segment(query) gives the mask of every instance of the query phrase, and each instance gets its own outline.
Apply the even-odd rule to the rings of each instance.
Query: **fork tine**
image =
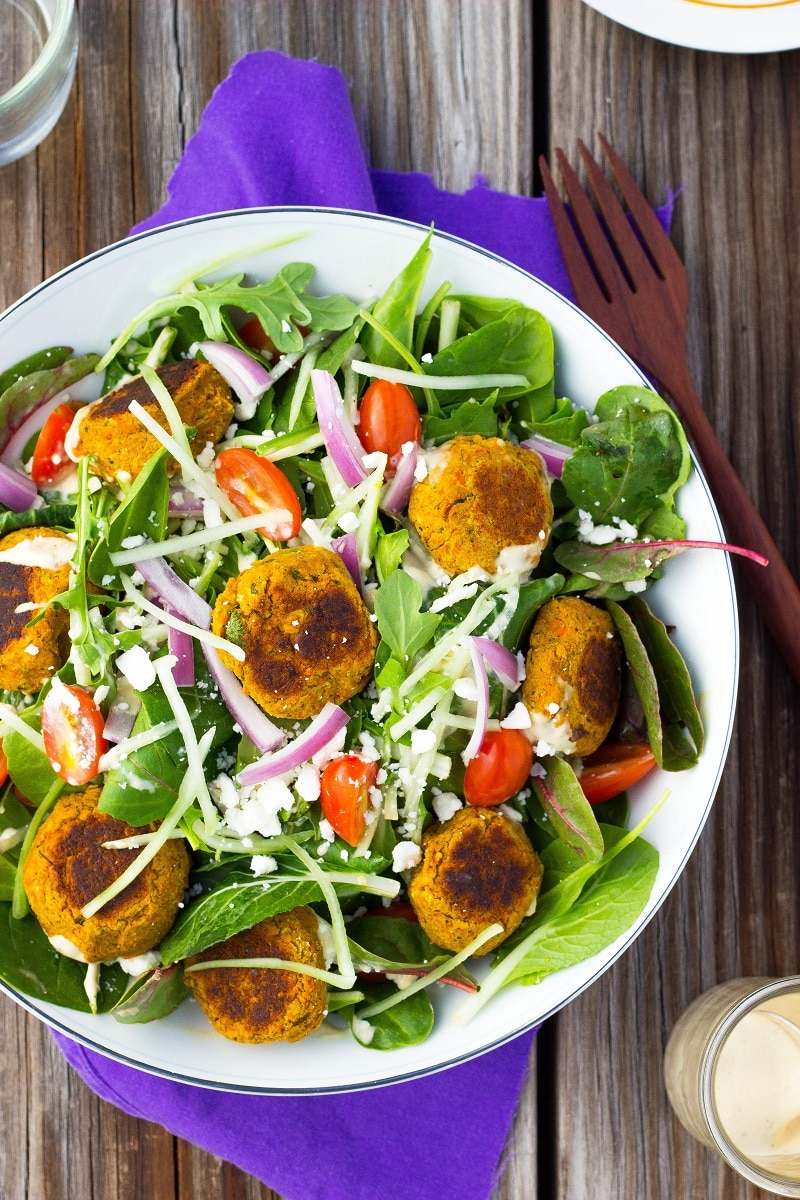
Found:
[[[584,242],[602,284],[608,296],[615,293],[619,295],[631,289],[620,267],[594,209],[575,172],[570,165],[561,149],[557,147],[555,152],[577,228]],[[581,306],[586,307],[581,299]]]
[[[610,236],[614,243],[625,270],[631,280],[634,289],[638,290],[653,272],[653,268],[643,249],[638,237],[607,178],[583,141],[579,139],[578,147]]]
[[[558,193],[546,159],[543,155],[538,158],[543,185],[572,286],[581,306],[591,315],[595,315],[608,306],[607,298],[599,284]]]
[[[684,305],[688,304],[688,286],[684,264],[670,239],[621,158],[602,133],[598,131],[598,138],[618,186],[627,204],[650,254],[657,265],[663,278],[671,277],[674,283],[679,282],[680,297]]]

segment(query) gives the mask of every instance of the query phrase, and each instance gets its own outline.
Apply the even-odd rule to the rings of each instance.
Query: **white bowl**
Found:
[[[275,1094],[336,1092],[376,1086],[423,1075],[474,1057],[510,1039],[557,1011],[598,978],[637,936],[676,882],[707,818],[724,763],[732,727],[738,671],[738,627],[732,575],[726,554],[697,550],[667,563],[664,577],[647,597],[657,613],[675,629],[674,637],[689,666],[706,725],[706,746],[697,766],[672,776],[655,769],[632,793],[632,819],[639,820],[667,787],[672,793],[645,833],[661,856],[652,896],[634,926],[603,952],[532,987],[513,986],[498,994],[466,1028],[450,1020],[463,995],[450,988],[434,988],[437,1019],[433,1033],[423,1044],[382,1054],[359,1046],[347,1032],[324,1028],[300,1043],[254,1046],[231,1043],[215,1033],[194,1002],[186,1001],[170,1018],[144,1025],[122,1025],[108,1015],[94,1017],[30,999],[8,988],[2,989],[52,1027],[113,1058],[169,1078],[234,1091]],[[416,250],[425,231],[415,224],[369,215],[332,210],[288,208],[244,211],[191,220],[133,237],[93,254],[40,285],[0,317],[0,370],[49,344],[69,344],[79,352],[103,350],[136,312],[180,283],[199,276],[218,278],[241,270],[265,280],[287,261],[305,260],[315,265],[314,291],[346,293],[359,302],[378,296]],[[589,407],[611,386],[644,380],[635,366],[602,331],[552,289],[511,264],[452,236],[433,237],[434,257],[426,296],[446,278],[456,291],[515,298],[544,313],[555,335],[557,392]],[[695,470],[679,497],[691,538],[723,541],[719,520],[703,477]]]

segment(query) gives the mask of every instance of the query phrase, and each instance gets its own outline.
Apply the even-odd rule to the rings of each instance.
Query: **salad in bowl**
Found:
[[[680,421],[650,388],[624,379],[581,404],[561,394],[552,321],[523,298],[462,290],[440,272],[432,232],[417,231],[416,244],[376,296],[320,288],[314,263],[288,257],[272,272],[204,270],[129,313],[101,346],[44,346],[5,370],[0,403],[9,428],[0,473],[0,587],[6,614],[0,645],[2,816],[0,839],[0,980],[34,1004],[139,1031],[183,1020],[245,1047],[352,1037],[365,1052],[407,1052],[436,1037],[444,994],[450,1023],[464,1030],[503,999],[610,951],[647,915],[660,866],[647,826],[704,753],[705,723],[670,618],[649,603],[671,557],[719,539],[688,538],[680,493],[694,469]],[[632,812],[627,793],[651,786],[646,809]]]

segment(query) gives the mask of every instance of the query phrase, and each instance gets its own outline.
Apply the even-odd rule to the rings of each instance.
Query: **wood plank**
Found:
[[[699,390],[722,440],[794,570],[798,570],[797,488],[800,435],[791,291],[797,278],[796,211],[800,148],[796,134],[800,59],[796,53],[753,57],[704,54],[658,44],[611,23],[576,0],[561,0],[550,8],[552,144],[562,144],[573,159],[578,136],[592,144],[595,128],[606,131],[654,203],[662,202],[666,186],[686,185],[676,210],[675,239],[687,263],[692,297],[689,344]],[[558,1169],[549,1195],[564,1200],[591,1195],[616,1198],[715,1196],[739,1200],[760,1195],[687,1135],[670,1112],[661,1078],[661,1057],[671,1026],[691,999],[718,981],[744,974],[777,975],[796,971],[799,818],[795,783],[798,764],[796,691],[741,585],[742,663],[738,716],[731,752],[711,818],[680,882],[634,949],[558,1019]]]
[[[380,168],[429,171],[439,186],[463,190],[480,170],[496,188],[530,193],[532,174],[531,14],[527,0],[460,0],[444,5],[418,0],[234,0],[176,0],[171,6],[144,0],[79,0],[81,47],[76,85],[62,120],[36,154],[0,172],[0,218],[3,227],[0,303],[4,307],[58,268],[120,237],[163,202],[167,181],[212,92],[237,56],[265,46],[339,66],[349,81],[371,162]],[[5,1200],[117,1200],[191,1200],[211,1194],[225,1200],[270,1200],[275,1194],[245,1174],[148,1123],[134,1120],[94,1096],[65,1065],[44,1028],[0,995],[0,1029],[6,1049],[0,1075],[4,1153],[0,1157],[0,1195]],[[497,1199],[529,1198],[535,1158],[535,1074],[531,1072]]]

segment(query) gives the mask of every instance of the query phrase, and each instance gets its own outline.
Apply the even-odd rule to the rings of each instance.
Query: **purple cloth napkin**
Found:
[[[174,1133],[234,1163],[293,1200],[373,1200],[378,1194],[394,1200],[429,1200],[433,1197],[485,1200],[492,1187],[525,1072],[533,1034],[529,1033],[471,1062],[410,1083],[349,1095],[289,1098],[247,1096],[197,1088],[155,1077],[112,1061],[56,1034],[56,1039],[70,1063],[98,1094],[133,1115],[158,1122]],[[314,62],[294,60],[273,51],[260,51],[242,58],[215,92],[169,184],[169,198],[159,212],[136,227],[136,232],[190,216],[241,208],[293,204],[360,209],[410,219],[465,238],[510,259],[570,296],[570,290],[545,201],[497,193],[480,178],[463,196],[440,191],[428,176],[367,169],[346,83],[336,69]]]

